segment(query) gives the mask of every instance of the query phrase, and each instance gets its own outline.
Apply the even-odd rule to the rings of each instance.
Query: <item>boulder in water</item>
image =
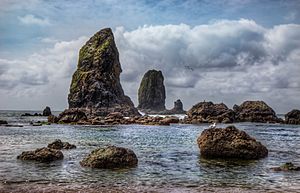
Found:
[[[279,167],[276,167],[272,168],[272,170],[277,171],[300,171],[300,167],[299,166],[295,166],[293,163],[289,162],[288,162],[284,164]]]
[[[233,109],[235,113],[235,118],[237,122],[248,122],[275,123],[282,122],[282,120],[277,117],[275,111],[263,101],[244,101],[240,106],[236,105],[234,105]]]
[[[7,125],[9,123],[5,120],[0,120],[0,125]]]
[[[300,126],[300,110],[296,109],[293,110],[289,112],[285,115],[285,123],[288,124],[299,124]]]
[[[76,146],[67,142],[63,142],[59,139],[56,139],[55,141],[47,145],[49,146],[46,147],[53,149],[59,149],[57,150],[66,149],[72,149],[76,148]]]
[[[215,128],[205,129],[198,138],[197,141],[199,148],[200,148],[201,156],[209,158],[226,158],[251,159],[257,159],[266,157],[268,155],[268,151],[266,147],[256,140],[248,135],[245,131],[238,130],[235,126],[229,126],[225,129],[221,128]]]
[[[95,168],[102,168],[106,169],[115,168],[120,168],[136,166],[138,162],[137,156],[135,154],[132,150],[126,148],[113,146],[109,146],[104,148],[99,148],[95,150],[94,150],[85,158],[80,162],[81,166]]]
[[[26,151],[21,153],[17,158],[17,159],[26,160],[31,160],[41,162],[49,162],[57,160],[59,160],[63,159],[63,154],[61,151],[44,147],[45,148],[40,148],[33,151]]]

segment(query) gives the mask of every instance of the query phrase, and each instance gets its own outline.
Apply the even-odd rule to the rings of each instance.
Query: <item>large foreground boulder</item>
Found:
[[[230,109],[223,103],[217,104],[211,103],[213,102],[200,102],[192,107],[187,113],[187,117],[185,121],[188,123],[232,123],[234,120],[234,112]]]
[[[88,40],[84,46],[80,49],[77,69],[73,75],[70,87],[70,92],[68,96],[69,109],[72,110],[67,113],[63,112],[59,119],[65,119],[64,114],[69,117],[72,112],[78,113],[72,109],[81,109],[81,111],[85,111],[86,116],[90,117],[97,116],[105,116],[112,112],[120,112],[125,116],[139,115],[138,111],[129,97],[125,95],[120,82],[120,73],[122,72],[121,65],[119,61],[119,54],[115,43],[113,34],[111,28],[107,28],[101,30]]]
[[[233,126],[230,126],[224,129],[222,128],[215,128],[205,129],[201,134],[197,140],[198,145],[200,149],[201,156],[209,158],[228,158],[249,159],[257,159],[266,157],[268,154],[267,148],[253,138],[249,136],[246,132],[239,130]]]
[[[263,101],[244,101],[240,106],[236,105],[234,105],[233,109],[235,113],[235,118],[237,122],[252,122],[271,123],[275,123],[282,122],[282,120],[276,116],[276,114],[274,110]]]
[[[107,146],[109,147],[101,148],[92,151],[89,155],[80,162],[81,165],[85,167],[98,168],[102,168],[106,169],[113,168],[120,168],[136,166],[138,162],[137,156],[135,154],[132,150],[125,148],[113,146]]]
[[[288,124],[299,124],[300,126],[300,110],[296,109],[293,110],[289,112],[285,115],[285,123]]]
[[[47,145],[49,146],[46,147],[53,149],[59,149],[57,150],[66,149],[73,149],[77,147],[73,144],[68,143],[70,142],[63,142],[59,139],[56,139],[55,141]]]
[[[21,152],[23,153],[18,156],[17,155],[17,159],[25,160],[29,160],[41,162],[49,162],[57,160],[61,160],[64,157],[62,152],[58,150],[53,149],[45,147],[44,148],[40,148],[33,151],[29,151]]]
[[[154,70],[150,70],[145,73],[145,74],[141,81],[140,86],[138,90],[138,99],[139,103],[138,108],[142,111],[148,113],[154,113],[165,110],[165,100],[166,96],[165,92],[164,79],[163,75],[161,71]]]

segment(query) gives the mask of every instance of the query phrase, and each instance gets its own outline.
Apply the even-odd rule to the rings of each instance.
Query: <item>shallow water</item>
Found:
[[[31,120],[44,120],[44,117],[20,117],[20,112],[7,112],[1,111],[0,119],[6,119],[12,123],[26,125],[22,127],[6,127],[0,126],[0,180],[2,184],[50,184],[76,185],[78,188],[92,185],[98,187],[137,187],[141,189],[158,189],[171,188],[175,190],[196,190],[200,187],[219,188],[235,188],[245,190],[300,192],[300,172],[274,172],[269,168],[278,166],[285,162],[293,162],[300,166],[300,126],[267,124],[243,123],[235,124],[237,128],[244,130],[267,146],[270,155],[266,158],[256,161],[242,161],[208,160],[201,158],[196,142],[198,136],[208,125],[204,124],[200,125],[145,126],[137,125],[111,126],[81,126],[52,124],[34,128],[27,123]],[[109,170],[82,168],[79,163],[92,149],[110,144],[131,148],[136,153],[140,163],[136,168],[117,170]],[[25,162],[15,159],[22,151],[31,150],[45,146],[57,138],[77,145],[77,149],[64,151],[64,160],[46,164],[31,162]]]

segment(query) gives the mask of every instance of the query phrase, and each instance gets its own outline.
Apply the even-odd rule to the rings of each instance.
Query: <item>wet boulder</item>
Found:
[[[67,142],[63,142],[59,139],[56,139],[55,141],[47,145],[49,146],[46,147],[53,149],[59,149],[57,150],[66,149],[72,149],[76,148],[76,146]]]
[[[59,122],[64,123],[76,123],[80,121],[84,121],[88,119],[87,118],[86,111],[84,109],[74,108],[70,108],[72,109],[68,109],[62,112],[57,119]]]
[[[300,126],[300,110],[296,109],[293,110],[289,112],[285,115],[285,123],[288,124],[299,124]]]
[[[126,148],[113,146],[107,146],[109,147],[99,148],[94,150],[85,158],[80,162],[81,166],[95,168],[102,168],[106,169],[115,168],[120,168],[136,166],[138,162],[138,160],[136,154],[131,150]]]
[[[209,158],[226,158],[251,159],[257,159],[266,157],[268,154],[267,148],[258,141],[251,137],[244,131],[239,130],[233,126],[229,126],[226,128],[213,128],[205,129],[198,138],[197,142],[200,149],[201,156]]]
[[[22,152],[18,157],[17,155],[17,159],[24,160],[29,160],[41,162],[49,162],[58,160],[62,160],[63,158],[64,157],[62,152],[58,150],[52,149],[45,147],[43,148],[39,148],[33,151],[26,151]]]

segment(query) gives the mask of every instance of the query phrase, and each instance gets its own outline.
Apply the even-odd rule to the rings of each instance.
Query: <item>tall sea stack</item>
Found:
[[[72,114],[73,109],[84,111],[85,114],[96,116],[105,116],[112,112],[120,112],[125,116],[139,115],[137,110],[129,97],[125,95],[120,82],[120,74],[122,71],[119,59],[119,54],[115,43],[113,34],[111,28],[107,28],[101,30],[88,40],[84,46],[80,49],[77,69],[73,75],[68,98],[69,108],[66,113]]]
[[[166,97],[164,83],[164,79],[163,75],[161,71],[154,70],[150,70],[145,73],[145,74],[140,84],[140,86],[138,92],[138,99],[139,103],[138,108],[142,111],[148,113],[153,113],[163,111],[165,110],[165,99]]]

